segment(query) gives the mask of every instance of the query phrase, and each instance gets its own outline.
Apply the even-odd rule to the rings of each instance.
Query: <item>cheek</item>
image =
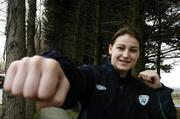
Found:
[[[136,63],[139,58],[139,55],[132,55],[132,58]]]

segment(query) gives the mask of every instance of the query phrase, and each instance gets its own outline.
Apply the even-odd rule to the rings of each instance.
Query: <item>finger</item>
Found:
[[[143,80],[150,82],[152,82],[152,81],[151,77],[146,74],[141,73],[141,75],[140,73],[138,77]]]
[[[38,108],[42,108],[50,106],[56,106],[61,107],[64,103],[66,96],[69,90],[70,85],[68,80],[65,76],[59,83],[55,94],[50,100],[40,101],[38,101],[37,106]]]
[[[24,97],[31,99],[36,98],[37,98],[37,94],[39,87],[39,83],[41,78],[42,72],[42,70],[39,62],[31,62],[30,64],[31,66],[27,76],[26,81],[24,85],[23,93]]]
[[[153,87],[153,84],[151,82],[145,81],[144,82],[148,87],[149,85],[149,88]]]
[[[38,98],[41,99],[48,99],[54,95],[55,93],[55,89],[56,91],[59,75],[58,77],[59,73],[59,67],[60,67],[57,61],[51,59],[47,59],[44,63],[46,65],[44,65],[41,78],[38,91]]]
[[[3,86],[4,90],[9,91],[11,91],[12,84],[17,71],[18,61],[15,61],[11,63],[6,73],[4,85]]]
[[[25,58],[23,58],[23,59],[19,61],[18,65],[19,65],[17,69],[17,72],[14,78],[14,80],[12,86],[11,93],[14,95],[19,96],[17,95],[21,95],[23,94],[24,82],[25,82],[28,70],[28,64],[29,58],[27,57]]]
[[[54,97],[53,100],[56,104],[58,106],[62,106],[63,105],[67,94],[69,90],[70,86],[69,82],[65,75],[64,76],[62,79],[63,80],[60,80],[59,84],[58,82],[58,87]]]
[[[138,78],[142,80],[146,80],[146,76],[142,74],[140,74],[139,73]]]

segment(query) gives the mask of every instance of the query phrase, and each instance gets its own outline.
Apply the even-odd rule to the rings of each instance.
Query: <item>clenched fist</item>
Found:
[[[59,63],[55,60],[50,58],[46,58],[39,56],[34,56],[32,57],[26,57],[20,60],[15,61],[11,63],[7,71],[5,80],[4,85],[4,90],[11,92],[13,96],[22,96],[26,98],[38,100],[38,105],[39,107],[56,106],[62,106],[64,102],[70,86],[69,82],[64,73]]]
[[[151,70],[147,70],[140,72],[138,76],[140,78],[144,80],[145,84],[146,84],[150,87],[154,89],[157,89],[161,87],[162,85],[160,81],[160,79],[157,73],[155,72],[157,71]]]

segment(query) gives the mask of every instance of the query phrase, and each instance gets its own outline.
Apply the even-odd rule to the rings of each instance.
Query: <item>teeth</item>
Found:
[[[121,62],[126,63],[130,63],[128,61],[118,60]]]
[[[126,63],[130,63],[130,61],[118,59],[120,62]]]

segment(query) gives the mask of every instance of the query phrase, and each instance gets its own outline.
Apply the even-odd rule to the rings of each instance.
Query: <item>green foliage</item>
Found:
[[[36,110],[35,114],[33,119],[40,119],[40,110]]]

